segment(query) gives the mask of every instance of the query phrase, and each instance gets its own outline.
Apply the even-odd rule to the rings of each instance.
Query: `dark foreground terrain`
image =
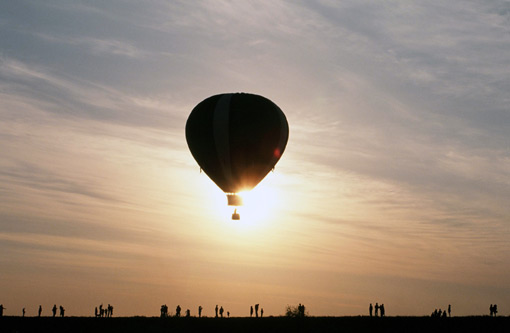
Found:
[[[480,316],[473,317],[434,318],[426,317],[392,317],[380,318],[358,317],[317,317],[295,318],[279,317],[257,318],[178,318],[132,317],[106,318],[79,317],[56,318],[44,317],[40,318],[32,317],[0,317],[0,332],[5,333],[17,332],[21,333],[30,332],[127,332],[271,332],[370,332],[374,333],[389,332],[484,332],[492,333],[499,332],[510,332],[510,317],[496,317]]]

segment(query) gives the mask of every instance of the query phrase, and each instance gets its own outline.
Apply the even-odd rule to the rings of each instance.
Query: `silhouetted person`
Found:
[[[180,317],[181,308],[179,304],[176,308],[176,317]]]
[[[114,316],[113,315],[113,311],[114,307],[111,305],[109,305],[109,309],[110,317]]]
[[[202,306],[199,306],[198,309],[198,313],[200,319],[202,312],[202,308],[203,310]]]
[[[218,315],[218,305],[216,305],[215,310],[215,316],[217,319]]]
[[[4,307],[3,304],[0,304],[0,317],[4,316],[3,315],[3,312],[5,308]]]
[[[451,317],[451,306],[449,303],[448,308],[448,317]]]
[[[372,303],[370,303],[369,308],[369,314],[371,318],[372,316],[373,308]]]
[[[497,316],[498,311],[497,308],[497,304],[494,304],[493,307],[494,316]]]
[[[305,308],[304,304],[299,303],[298,308],[298,313],[299,317],[304,317],[305,315]]]
[[[98,307],[95,307],[95,311],[94,314],[97,319],[98,316]]]
[[[385,311],[384,304],[381,304],[379,308],[380,308],[380,312],[382,318],[383,317],[385,316]]]
[[[22,317],[25,317],[25,308],[23,308],[22,311]]]
[[[250,306],[250,317],[254,316],[253,315],[253,306]]]
[[[188,308],[186,311],[186,317],[188,317],[189,319],[190,315],[190,311]]]
[[[379,307],[378,303],[376,303],[375,308],[375,317],[378,317],[379,311]]]
[[[230,312],[228,310],[227,312],[227,316],[229,319],[230,315]]]
[[[161,315],[162,318],[168,317],[168,306],[165,304],[161,306],[161,311],[160,309]]]
[[[40,304],[38,311],[38,317],[41,317],[42,311],[42,307]]]
[[[223,316],[224,310],[222,306],[221,306],[219,311],[220,313],[221,318],[223,318]]]
[[[60,316],[63,317],[64,317],[64,314],[65,310],[63,306],[60,306]]]
[[[57,307],[55,303],[54,306],[52,309],[53,318],[54,316],[55,318],[57,311]]]
[[[258,314],[259,304],[255,304],[255,314],[258,319]]]
[[[100,317],[102,318],[104,314],[103,304],[101,303],[99,307],[99,309]]]
[[[264,311],[262,307],[261,309],[261,319],[263,316]]]

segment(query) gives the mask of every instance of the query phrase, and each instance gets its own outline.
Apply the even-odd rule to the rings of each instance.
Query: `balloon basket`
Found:
[[[227,194],[228,204],[230,206],[242,206],[243,204],[243,202],[242,197],[236,194]]]
[[[234,213],[232,215],[232,220],[240,220],[240,214],[236,212],[238,211],[235,209]]]

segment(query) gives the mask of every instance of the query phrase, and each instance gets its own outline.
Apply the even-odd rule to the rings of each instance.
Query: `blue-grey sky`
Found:
[[[53,303],[63,304],[70,315],[90,315],[98,304],[114,303],[118,315],[158,315],[161,303],[193,310],[204,305],[204,315],[212,315],[215,304],[221,304],[235,316],[247,315],[250,304],[260,303],[268,315],[282,315],[287,304],[305,303],[311,315],[354,315],[367,313],[368,303],[385,303],[387,315],[424,315],[451,304],[455,315],[486,314],[489,304],[497,303],[501,314],[510,314],[510,69],[510,1],[497,1],[63,1],[4,1],[0,3],[0,253],[0,297],[8,315],[18,315],[23,307],[33,316],[40,303],[48,312]],[[276,169],[249,194],[241,223],[231,222],[223,193],[199,169],[188,150],[184,136],[185,121],[194,106],[209,96],[225,92],[251,92],[273,100],[286,114],[291,131],[288,146]]]

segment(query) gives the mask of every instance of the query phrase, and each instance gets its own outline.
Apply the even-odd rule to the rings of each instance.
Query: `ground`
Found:
[[[45,332],[106,332],[110,333],[117,332],[208,332],[369,332],[373,333],[390,332],[488,332],[492,333],[503,332],[510,332],[510,317],[500,317],[494,318],[486,316],[442,318],[418,317],[398,317],[372,318],[360,316],[356,317],[318,317],[296,318],[279,317],[255,318],[171,318],[145,317],[95,318],[87,317],[73,317],[59,318],[43,317],[39,318],[33,317],[0,317],[0,332],[10,333]]]

